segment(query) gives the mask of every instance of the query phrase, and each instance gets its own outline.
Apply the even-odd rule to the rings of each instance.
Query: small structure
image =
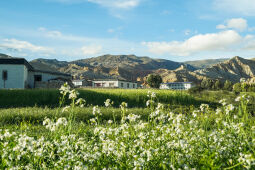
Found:
[[[128,81],[124,80],[114,79],[103,79],[99,80],[96,80],[92,81],[92,87],[99,88],[114,88],[131,89],[136,89],[137,87],[137,83],[135,82]]]
[[[170,82],[168,83],[161,83],[160,88],[161,89],[165,89],[180,90],[187,90],[194,86],[192,82]]]
[[[86,79],[83,79],[79,80],[72,80],[72,84],[73,83],[75,87],[82,87],[91,86],[91,81],[85,80]]]
[[[59,78],[67,80],[67,81],[71,79],[71,75],[53,71],[47,70],[40,70],[36,68],[35,68],[23,58],[0,58],[0,89],[3,88],[18,88],[22,89],[27,88],[36,88],[37,86],[35,85],[40,84],[43,82],[48,82],[53,79]]]

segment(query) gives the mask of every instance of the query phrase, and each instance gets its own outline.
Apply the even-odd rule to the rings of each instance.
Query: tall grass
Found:
[[[60,95],[58,90],[54,89],[34,89],[32,90],[0,90],[0,108],[23,107],[29,107],[40,106],[44,107],[46,106],[51,107],[55,107],[59,106],[59,99]],[[80,93],[79,97],[84,98],[89,105],[96,105],[103,106],[105,100],[109,98],[113,100],[114,102],[113,106],[118,108],[122,101],[128,102],[129,107],[144,107],[147,99],[147,94],[148,90],[140,89],[131,90],[117,89],[78,89],[79,93]],[[181,91],[159,90],[152,90],[158,94],[157,98],[159,102],[172,105],[200,105],[201,103],[205,103],[205,101],[202,101],[191,96],[186,92]]]

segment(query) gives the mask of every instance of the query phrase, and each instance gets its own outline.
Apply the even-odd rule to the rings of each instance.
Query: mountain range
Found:
[[[240,81],[240,78],[244,78],[254,80],[255,78],[255,59],[245,59],[237,56],[230,59],[223,58],[221,59],[214,59],[191,61],[181,63],[163,59],[155,59],[147,57],[138,57],[134,55],[104,55],[102,56],[66,62],[68,61],[59,61],[55,59],[43,59],[41,58],[30,61],[30,64],[35,68],[42,70],[53,71],[57,71],[70,74],[76,79],[96,79],[113,78],[124,79],[132,81],[139,81],[144,82],[147,75],[152,73],[159,74],[162,78],[164,82],[178,82],[189,81],[197,83],[201,82],[204,79],[218,79],[222,81],[229,80],[235,83]],[[0,54],[0,57],[10,58],[11,56]]]
[[[103,55],[103,56],[73,61],[69,62],[63,61],[44,59],[37,59],[30,62],[32,66],[51,69],[60,71],[66,73],[72,74],[75,78],[80,79],[84,78],[87,79],[117,78],[121,79],[125,79],[135,81],[138,79],[141,79],[149,74],[154,72],[156,70],[160,69],[175,70],[183,65],[190,70],[194,71],[196,68],[188,64],[176,62],[168,60],[160,59],[154,59],[147,57],[138,57],[134,55]]]

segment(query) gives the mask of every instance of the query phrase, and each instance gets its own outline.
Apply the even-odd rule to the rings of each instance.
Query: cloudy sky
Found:
[[[232,57],[237,55],[247,58],[255,57],[255,0],[0,0],[0,53],[4,53],[18,57],[23,57],[29,60],[37,58],[45,58],[63,60],[73,60],[97,56],[105,54],[134,54],[140,56],[149,56],[155,58],[162,58],[177,61],[182,61],[203,59]]]

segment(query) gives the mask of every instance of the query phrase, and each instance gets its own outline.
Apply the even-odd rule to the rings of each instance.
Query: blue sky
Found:
[[[29,60],[37,58],[45,58],[63,60],[73,60],[97,56],[105,54],[134,54],[140,56],[149,56],[155,58],[161,58],[176,61],[198,60],[203,59],[232,57],[237,55],[247,58],[255,57],[255,0],[7,0],[2,0],[0,3],[0,53],[4,53],[18,57],[23,57]]]

